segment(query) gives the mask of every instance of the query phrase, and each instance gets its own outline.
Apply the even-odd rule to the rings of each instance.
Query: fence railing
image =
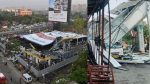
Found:
[[[30,70],[36,77],[40,77],[54,71],[58,69],[71,63],[78,59],[79,55],[77,55],[77,52],[81,50],[79,49],[78,51],[74,51],[74,54],[71,50],[71,54],[69,51],[68,54],[69,55],[73,55],[69,57],[69,58],[57,63],[46,68],[41,70],[39,70],[32,66],[30,66]],[[22,58],[18,56],[16,57],[19,63],[20,62],[25,68],[29,68],[29,66],[27,62]]]

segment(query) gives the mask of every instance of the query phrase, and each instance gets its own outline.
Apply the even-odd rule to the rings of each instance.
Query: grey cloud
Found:
[[[0,8],[13,7],[25,7],[35,9],[46,9],[48,6],[48,0],[0,0]],[[86,4],[87,0],[72,0],[72,3],[75,4],[81,4],[82,3]]]

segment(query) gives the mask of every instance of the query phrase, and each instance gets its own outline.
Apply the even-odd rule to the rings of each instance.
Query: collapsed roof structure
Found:
[[[76,34],[78,33],[66,32],[57,31],[53,31],[51,32],[44,32],[46,33],[43,32],[31,34],[25,35],[21,35],[20,37],[25,39],[29,41],[37,44],[41,46],[45,46],[50,44],[54,42],[54,41],[57,39],[55,38],[62,37],[62,39],[76,39],[86,37],[86,35]]]

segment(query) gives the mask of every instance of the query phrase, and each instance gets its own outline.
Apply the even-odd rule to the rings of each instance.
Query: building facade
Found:
[[[3,9],[0,9],[0,11],[12,12],[15,13],[15,16],[31,16],[33,12],[31,9],[23,8],[15,9],[17,8],[7,8]]]
[[[21,8],[23,9],[18,9],[18,15],[21,16],[31,16],[32,14],[32,10],[30,9]]]

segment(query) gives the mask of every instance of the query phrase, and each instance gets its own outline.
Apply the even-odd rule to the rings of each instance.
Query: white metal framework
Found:
[[[111,32],[112,40],[111,38],[112,44],[118,41],[127,33],[132,29],[146,17],[147,17],[148,21],[148,24],[150,24],[150,2],[148,1],[140,1],[135,5],[131,7],[126,9],[114,19],[112,20],[111,25],[112,30]],[[97,31],[94,31],[98,29],[96,29],[92,30],[93,27],[94,29],[93,25],[91,25],[92,23],[96,26],[97,23],[96,22],[98,20],[94,19],[95,23],[92,22],[94,22],[89,20],[88,25],[89,30],[88,37],[88,41],[89,43],[92,47],[92,51],[95,57],[97,64],[100,64],[101,63],[98,50],[102,50],[101,49],[97,49],[99,48],[95,45],[94,37],[93,36],[94,34],[92,33]],[[104,35],[105,43],[108,44],[109,42],[109,23],[105,25],[105,30],[103,31],[105,31]],[[110,60],[111,64],[115,67],[119,67],[121,66],[111,55]],[[108,59],[108,53],[105,49],[104,52],[105,59]],[[100,17],[96,15],[95,15],[95,17]],[[149,25],[149,29],[150,31],[150,27]]]

